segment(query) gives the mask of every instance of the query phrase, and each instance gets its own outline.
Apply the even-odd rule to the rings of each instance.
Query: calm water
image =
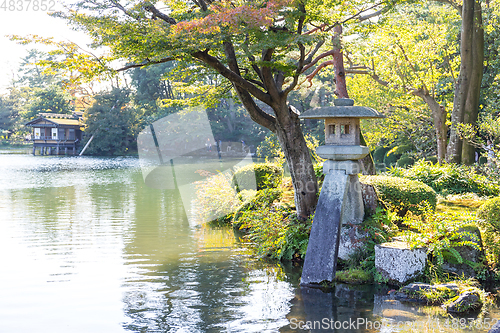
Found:
[[[484,332],[488,330],[455,329],[439,309],[406,305],[388,300],[386,287],[353,287],[338,285],[333,293],[324,293],[320,290],[299,288],[300,268],[280,267],[254,259],[249,251],[228,228],[215,229],[190,222],[181,199],[175,191],[153,189],[144,185],[137,158],[42,157],[2,152],[0,158],[0,333],[43,332],[261,332]],[[348,320],[372,323],[372,330],[366,324],[354,329],[346,329]],[[316,329],[306,329],[305,321],[316,321]],[[486,317],[500,317],[495,309]],[[412,326],[395,327],[398,321]]]

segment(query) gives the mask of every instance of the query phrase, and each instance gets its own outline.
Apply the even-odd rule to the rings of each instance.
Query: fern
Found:
[[[402,237],[409,243],[411,248],[426,247],[428,254],[432,256],[437,266],[442,266],[445,261],[445,255],[454,258],[460,265],[464,261],[457,248],[465,246],[481,251],[480,238],[468,228],[477,228],[470,223],[474,220],[472,216],[464,219],[463,216],[452,213],[444,213],[436,214],[432,212],[430,207],[423,207],[423,215],[417,216],[413,215],[407,216],[403,219],[403,224],[409,228],[401,233]]]

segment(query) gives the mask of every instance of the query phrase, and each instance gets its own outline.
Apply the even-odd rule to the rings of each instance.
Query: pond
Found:
[[[436,332],[486,332],[487,329],[469,329],[469,325],[492,324],[500,315],[494,308],[485,317],[474,322],[449,318],[439,308],[421,307],[389,300],[386,293],[391,289],[381,285],[358,287],[339,285],[330,293],[299,287],[300,267],[278,265],[255,259],[247,245],[229,228],[213,228],[191,222],[191,207],[185,207],[177,191],[155,189],[145,186],[137,158],[47,157],[8,153],[4,150],[0,155],[0,248],[2,255],[0,282],[0,333],[41,332],[107,332]]]

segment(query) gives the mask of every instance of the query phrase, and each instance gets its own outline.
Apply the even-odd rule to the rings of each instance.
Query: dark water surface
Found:
[[[471,322],[448,318],[439,308],[419,307],[388,300],[386,295],[389,288],[378,286],[353,287],[338,285],[333,293],[324,293],[320,290],[299,288],[300,268],[282,267],[256,260],[229,228],[213,228],[190,222],[179,195],[175,191],[153,189],[145,186],[137,158],[43,157],[2,152],[0,156],[0,333],[45,332],[83,332],[88,333],[107,332],[486,332],[488,329],[470,329]],[[486,317],[473,323],[489,325],[491,318],[500,317],[497,310],[492,310]],[[306,327],[307,320],[313,329]]]

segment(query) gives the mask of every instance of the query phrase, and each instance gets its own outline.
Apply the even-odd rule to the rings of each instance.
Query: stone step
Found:
[[[400,241],[395,241],[376,245],[375,248],[375,266],[377,271],[390,284],[401,285],[417,277],[422,274],[425,268],[427,254],[425,248],[410,249],[410,247],[408,243]]]

